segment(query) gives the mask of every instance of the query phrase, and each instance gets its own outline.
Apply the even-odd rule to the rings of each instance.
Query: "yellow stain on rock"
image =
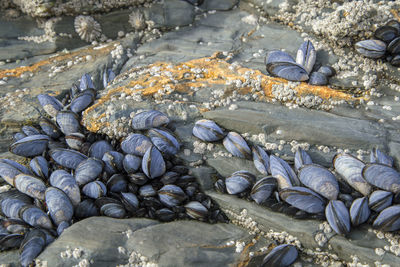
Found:
[[[261,81],[261,87],[264,92],[264,96],[258,93],[260,100],[273,99],[272,90],[272,85],[284,85],[289,84],[287,80],[266,75],[260,71],[243,67],[234,66],[221,58],[221,53],[215,53],[213,56],[191,60],[186,62],[175,64],[168,62],[158,62],[147,66],[143,69],[136,68],[129,70],[127,74],[140,71],[142,74],[124,86],[108,89],[107,93],[99,99],[92,106],[85,110],[83,118],[85,124],[88,129],[92,131],[97,131],[103,126],[99,121],[87,115],[99,106],[110,100],[114,95],[125,93],[127,96],[140,93],[143,96],[151,96],[158,97],[156,94],[160,92],[167,95],[173,92],[192,94],[195,92],[190,88],[196,88],[200,89],[210,85],[225,85],[237,91],[240,94],[246,94],[251,93],[251,86],[238,89],[232,86],[226,85],[239,80],[243,83],[248,79]],[[313,86],[303,82],[294,88],[298,96],[312,94],[320,97],[325,100],[333,99],[338,100],[354,101],[360,99],[349,93],[336,90],[326,86]],[[202,76],[196,76],[195,70],[201,70]],[[161,75],[152,75],[151,70],[155,70]],[[201,113],[208,110],[200,107],[199,107]],[[136,85],[144,89],[135,89]],[[168,86],[169,90],[165,90]]]
[[[397,10],[393,9],[390,10],[390,11],[396,20],[400,21],[400,17]]]

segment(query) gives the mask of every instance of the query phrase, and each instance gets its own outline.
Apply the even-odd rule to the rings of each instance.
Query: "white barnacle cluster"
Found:
[[[121,265],[117,265],[117,267],[157,267],[158,265],[157,263],[153,262],[152,262],[145,256],[138,252],[134,251],[132,251],[129,256],[128,263],[126,264]]]
[[[400,256],[400,235],[395,233],[378,231],[378,230],[373,229],[375,230],[372,230],[379,239],[385,239],[388,243],[388,245],[385,245],[382,250],[382,248],[375,248],[375,252],[377,255],[382,254],[382,255],[386,252],[390,252],[397,256]]]
[[[17,108],[19,103],[22,103],[20,102],[24,101],[24,96],[30,95],[30,91],[31,92],[28,88],[23,88],[25,89],[18,89],[13,92],[9,92],[7,93],[2,97],[0,97],[0,104],[5,108]],[[30,74],[26,74],[24,75],[29,76],[34,75],[31,73]]]
[[[93,17],[80,15],[75,18],[74,24],[75,30],[82,40],[83,40],[87,42],[91,42],[96,40],[100,38],[101,34],[101,27],[100,25]]]
[[[52,18],[47,20],[46,20],[38,25],[39,28],[43,28],[45,32],[43,35],[37,36],[26,36],[18,37],[19,40],[29,41],[31,42],[38,43],[49,42],[53,42],[55,41],[56,33],[54,30],[54,26],[57,21],[61,20],[61,18]]]

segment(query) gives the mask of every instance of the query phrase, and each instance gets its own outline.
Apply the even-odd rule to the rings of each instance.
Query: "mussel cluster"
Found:
[[[209,120],[201,120],[196,122],[192,134],[204,141],[211,142],[223,139],[223,143],[226,149],[235,156],[253,160],[256,169],[264,176],[259,179],[253,174],[244,170],[237,171],[227,178],[216,180],[215,187],[217,191],[234,195],[254,201],[258,204],[264,205],[276,211],[280,211],[297,218],[309,218],[326,219],[336,233],[345,235],[350,232],[351,225],[355,226],[365,223],[371,223],[374,228],[384,231],[395,231],[400,229],[400,178],[400,174],[393,166],[393,159],[383,153],[378,149],[371,151],[370,162],[366,163],[349,154],[339,153],[333,159],[333,166],[332,170],[314,163],[309,155],[300,148],[296,151],[294,161],[294,169],[284,160],[274,155],[270,155],[258,145],[253,145],[251,149],[244,139],[237,133],[231,132],[227,134],[214,122]]]
[[[303,81],[308,81],[309,84],[314,85],[327,85],[329,78],[335,74],[335,70],[330,66],[320,66],[317,71],[313,71],[316,60],[316,51],[311,41],[305,41],[298,50],[295,61],[292,56],[285,52],[278,50],[276,50],[269,52],[265,60],[266,68],[271,75],[286,79],[286,80],[298,82]]]
[[[73,85],[70,93],[64,104],[54,97],[46,94],[39,95],[38,100],[47,114],[42,117],[37,125],[22,127],[22,131],[14,135],[15,141],[9,148],[10,152],[29,159],[29,167],[9,159],[0,159],[0,176],[9,184],[16,188],[0,194],[0,222],[0,251],[21,246],[21,265],[28,266],[41,251],[68,227],[76,221],[92,216],[104,215],[115,218],[144,217],[167,221],[178,219],[194,219],[209,222],[226,222],[227,218],[210,198],[202,192],[196,178],[190,175],[188,168],[180,164],[174,156],[181,148],[178,141],[167,127],[170,120],[164,113],[154,110],[145,111],[137,114],[133,117],[131,124],[133,132],[120,142],[86,131],[80,124],[80,114],[95,101],[96,91],[90,75],[84,74],[79,86]],[[104,88],[115,76],[111,70],[104,73]]]
[[[376,29],[374,33],[374,38],[376,39],[371,39],[360,41],[355,44],[355,48],[357,52],[366,57],[376,59],[385,58],[391,65],[396,66],[400,66],[400,22],[395,20],[391,20],[384,25]]]

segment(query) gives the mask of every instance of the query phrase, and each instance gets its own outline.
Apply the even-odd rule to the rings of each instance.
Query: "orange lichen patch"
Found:
[[[115,96],[124,93],[128,96],[138,94],[160,98],[173,92],[192,94],[195,88],[199,89],[210,86],[220,85],[227,86],[232,89],[243,95],[252,93],[252,87],[248,86],[242,87],[239,89],[233,85],[236,83],[244,83],[249,81],[260,81],[261,89],[265,92],[263,97],[258,91],[259,100],[273,98],[272,89],[273,85],[284,85],[289,84],[287,80],[266,75],[260,71],[230,64],[226,60],[219,58],[221,53],[215,53],[213,56],[191,60],[186,62],[175,64],[167,62],[157,62],[142,68],[134,68],[125,73],[125,77],[131,73],[141,73],[136,78],[130,81],[126,85],[110,89],[93,105],[84,112],[84,119],[93,110]],[[324,100],[334,99],[337,100],[357,100],[361,99],[350,94],[330,88],[326,86],[313,86],[306,83],[299,83],[293,90],[297,91],[298,96],[312,94],[320,97]],[[98,122],[94,122],[94,124],[86,124],[89,130],[99,129]]]
[[[396,20],[400,21],[400,17],[397,10],[393,9],[390,10],[390,11]]]
[[[109,53],[114,47],[115,42],[108,45],[98,49],[94,49],[92,46],[87,48],[72,52],[61,53],[60,55],[52,57],[48,59],[40,61],[29,66],[25,66],[19,67],[12,69],[8,69],[0,70],[0,79],[7,77],[20,77],[23,73],[28,72],[34,72],[38,71],[41,67],[49,65],[54,65],[54,63],[58,63],[66,60],[70,60],[76,56],[83,56],[90,55],[95,58],[106,53]]]

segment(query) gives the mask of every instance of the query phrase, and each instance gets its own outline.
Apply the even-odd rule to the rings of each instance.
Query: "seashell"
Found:
[[[362,173],[363,178],[371,184],[381,189],[395,193],[400,192],[400,174],[396,170],[389,166],[381,164],[374,163],[372,164],[368,164],[363,168]]]
[[[333,163],[336,173],[343,177],[346,182],[352,187],[359,192],[365,196],[369,195],[371,191],[371,187],[369,183],[363,178],[362,174],[362,170],[365,165],[363,162],[351,155],[342,153],[343,154],[337,154],[333,159]]]
[[[92,80],[91,76],[87,73],[83,74],[80,80],[80,84],[79,87],[80,91],[84,91],[84,90],[92,88],[93,89],[95,88],[93,83]]]
[[[141,31],[145,29],[147,25],[145,19],[144,14],[139,10],[135,10],[129,15],[129,19],[128,21],[132,27],[135,31]]]
[[[287,80],[294,81],[305,81],[309,79],[309,77],[306,69],[304,69],[302,65],[297,64],[291,56],[285,52],[279,51],[273,51],[268,53],[265,64],[266,64],[266,68],[269,73],[273,75]]]
[[[80,123],[77,114],[71,111],[59,111],[56,116],[56,121],[62,133],[66,135],[68,135],[72,133],[80,132]]]
[[[71,102],[70,106],[70,110],[75,113],[78,114],[84,110],[92,104],[95,99],[96,93],[94,89],[92,88],[88,88],[83,91],[74,97],[74,98]]]
[[[56,139],[60,137],[61,133],[56,125],[46,118],[42,118],[39,120],[39,124],[43,132],[50,137],[54,139]]]
[[[26,202],[19,199],[10,198],[6,198],[1,201],[1,210],[4,215],[9,218],[18,219],[20,218],[20,212],[23,207],[28,205],[30,204]]]
[[[95,158],[89,158],[80,162],[76,168],[75,173],[75,178],[78,185],[81,186],[93,181],[98,177],[99,177],[102,172],[104,163],[102,161]]]
[[[31,157],[35,156],[40,155],[46,150],[48,142],[49,142],[50,138],[46,135],[31,135],[19,140],[16,142],[10,145],[10,152],[17,155],[25,157]]]
[[[170,121],[168,117],[163,113],[159,111],[155,110],[148,110],[150,111],[145,111],[137,114],[133,117],[132,122],[132,128],[135,130],[144,130],[152,128],[156,128],[158,127],[167,125]]]
[[[163,176],[160,177],[160,182],[162,182],[164,184],[174,184],[180,177],[180,175],[179,174],[175,172],[169,171],[170,172],[166,172]]]
[[[4,233],[13,233],[13,234],[17,233],[22,234],[22,233],[26,233],[30,230],[30,226],[21,220],[19,219],[1,219],[0,222],[1,222],[0,229],[0,236],[2,233],[4,229]],[[1,248],[1,244],[0,246]]]
[[[373,211],[379,212],[388,207],[391,206],[393,197],[393,194],[390,192],[379,190],[375,191],[369,196],[369,205],[370,209],[375,210]]]
[[[63,106],[61,102],[54,97],[47,94],[39,94],[37,97],[40,104],[48,115],[54,118],[55,118],[58,112],[63,109]]]
[[[281,189],[288,187],[301,185],[300,184],[300,182],[296,175],[287,162],[286,162],[282,159],[273,155],[270,155],[270,167],[272,176],[276,178],[278,182],[278,187]]]
[[[57,170],[52,172],[49,179],[51,186],[56,187],[62,190],[70,199],[73,205],[75,206],[80,203],[81,197],[79,187],[75,180],[73,176],[67,172],[63,170]]]
[[[90,16],[84,16],[80,15],[75,18],[74,23],[75,30],[81,39],[87,42],[91,42],[96,40],[96,39],[100,38],[101,34],[101,27],[99,23]]]
[[[158,191],[158,195],[161,202],[168,207],[174,207],[179,205],[186,199],[186,195],[185,194],[181,188],[175,185],[165,185]]]
[[[31,266],[32,263],[33,265],[33,260],[40,254],[45,247],[46,245],[46,235],[42,230],[38,229],[33,229],[27,234],[22,242],[20,250],[21,251],[20,258],[21,265],[24,267],[27,266]]]
[[[370,162],[373,163],[378,163],[390,166],[391,168],[393,165],[393,158],[385,154],[378,149],[377,148],[370,151]]]
[[[396,66],[396,67],[400,66],[400,55],[398,54],[399,55],[395,55],[390,61],[391,65]]]
[[[38,207],[31,205],[27,205],[23,207],[22,207],[19,213],[20,218],[30,225],[34,227],[40,227],[48,229],[52,229],[52,224],[50,219],[45,212],[38,208]]]
[[[15,178],[14,182],[15,186],[20,192],[24,193],[33,198],[39,199],[40,200],[44,200],[44,195],[46,188],[46,186],[43,181],[33,176],[32,176],[25,174],[18,174]]]
[[[304,67],[305,70],[310,74],[314,66],[316,59],[316,51],[311,41],[307,40],[308,41],[303,42],[297,52],[296,61],[296,63]]]
[[[355,226],[359,225],[367,221],[371,213],[369,208],[368,205],[368,201],[367,197],[361,197],[363,198],[358,198],[354,200],[350,208],[350,216],[352,225]]]
[[[294,164],[296,171],[297,171],[304,165],[312,164],[312,160],[308,153],[303,150],[304,149],[298,148],[296,151],[295,155]]]
[[[102,160],[105,164],[104,165],[104,170],[110,175],[111,175],[123,170],[123,166],[122,161],[123,163],[124,156],[123,154],[116,151],[109,151],[103,154]]]
[[[297,250],[295,246],[286,244],[282,244],[282,245],[277,246],[270,251],[266,257],[264,257],[261,267],[267,267],[271,266],[276,267],[286,267],[290,265],[294,262],[295,262],[298,256],[298,254]]]
[[[21,192],[14,188],[11,189],[0,193],[0,202],[8,198],[20,200],[28,204],[32,204],[33,201],[32,198],[25,194]]]
[[[152,143],[156,146],[159,151],[166,154],[173,155],[177,154],[180,148],[180,144],[179,143],[174,136],[166,131],[158,129],[150,129],[148,133]]]
[[[124,157],[122,164],[123,164],[123,167],[127,174],[132,174],[138,171],[140,167],[142,162],[142,158],[139,157],[131,154],[126,154]]]
[[[34,135],[39,135],[41,134],[39,130],[32,126],[23,126],[21,129],[23,133],[27,136]]]
[[[41,156],[37,156],[30,161],[30,166],[34,173],[38,176],[42,178],[47,179],[49,178],[49,169],[47,160],[43,157]]]
[[[339,186],[337,181],[334,175],[327,169],[323,167],[316,164],[311,164],[305,165],[299,170],[298,176],[302,184],[318,193],[324,197],[330,200],[337,199],[339,192]]]
[[[126,211],[122,203],[114,199],[106,197],[103,197],[96,200],[95,203],[99,208],[100,210],[100,214],[106,216],[114,218],[121,218],[125,217],[126,213]]]
[[[107,183],[107,187],[108,191],[113,192],[117,192],[115,193],[122,192],[126,192],[127,190],[127,185],[128,183],[125,176],[121,174],[115,174],[111,176]]]
[[[121,192],[121,200],[125,207],[128,211],[134,211],[139,208],[139,201],[135,194],[134,194],[130,192],[124,193],[126,192]]]
[[[0,251],[8,250],[9,249],[19,248],[24,238],[24,235],[16,233],[17,234],[10,234],[7,232],[3,234],[0,234]]]
[[[167,208],[164,208],[157,210],[155,214],[157,218],[161,221],[166,222],[173,221],[171,220],[175,219],[175,213],[171,210]]]
[[[104,140],[100,140],[93,143],[90,147],[89,152],[89,156],[93,158],[95,158],[101,160],[106,152],[114,150],[110,143]],[[124,152],[126,153],[125,150]]]
[[[66,168],[72,169],[76,169],[79,164],[88,157],[81,153],[74,150],[66,149],[58,148],[60,149],[54,149],[49,151],[50,157],[58,164]]]
[[[383,57],[386,51],[386,44],[382,41],[369,39],[371,40],[366,40],[360,41],[355,44],[355,48],[357,52],[366,57],[371,58],[375,58],[375,59]]]
[[[263,174],[267,174],[270,172],[270,168],[269,157],[268,155],[260,146],[256,145],[252,147],[252,155],[254,164],[256,168],[259,172]]]
[[[23,133],[19,132],[18,132],[14,134],[13,137],[14,141],[17,141],[27,136]]]
[[[393,27],[397,29],[399,33],[400,31],[400,25],[399,21],[395,20],[391,20],[389,21],[385,24],[385,25]]]
[[[80,88],[75,84],[72,84],[71,88],[70,89],[70,98],[72,99],[81,92]]]
[[[225,181],[226,189],[229,194],[238,194],[243,192],[252,187],[256,180],[255,176],[249,172],[242,170],[241,171],[237,171],[232,174],[231,176],[226,178]]]
[[[57,233],[59,237],[63,232],[64,230],[70,226],[70,223],[66,221],[64,221],[60,223],[57,228]]]
[[[103,76],[103,85],[105,89],[108,85],[109,84],[114,80],[116,76],[115,73],[111,70],[113,69],[108,69],[104,71]]]
[[[387,51],[393,55],[396,55],[400,53],[400,37],[397,37],[391,41],[388,45],[387,47]]]
[[[77,150],[80,151],[85,140],[85,135],[84,135],[81,133],[72,133],[64,137],[67,144],[71,149]]]
[[[19,174],[21,174],[21,171],[20,171],[11,165],[7,163],[1,161],[0,164],[0,177],[1,177],[9,184],[13,186],[14,186],[14,181],[15,177]]]
[[[193,128],[192,134],[196,137],[203,141],[207,142],[211,142],[218,141],[224,138],[224,134],[221,128],[214,122],[210,120],[201,119],[203,120],[197,120]]]
[[[78,219],[82,219],[94,216],[99,216],[99,211],[96,205],[95,204],[94,200],[90,199],[85,199],[76,206],[74,216],[78,218]]]
[[[143,197],[149,197],[156,196],[157,194],[157,193],[154,189],[152,185],[148,184],[144,185],[139,188],[139,195]]]
[[[258,204],[262,204],[264,202],[270,197],[272,193],[277,187],[277,182],[275,178],[271,177],[264,177],[255,183],[251,191],[250,195],[253,200]]]
[[[331,77],[336,74],[336,72],[334,68],[330,66],[322,66],[316,71],[323,74],[327,77]]]
[[[149,180],[147,176],[143,173],[134,173],[129,175],[129,181],[137,185],[143,185]]]
[[[219,179],[215,182],[214,186],[217,192],[224,194],[227,193],[226,188],[225,181],[223,179]]]
[[[67,222],[71,221],[72,217],[74,213],[74,209],[70,199],[64,192],[57,188],[53,187],[49,187],[45,193],[45,199],[48,210],[53,221],[57,226],[61,223],[65,221]]]
[[[197,201],[191,201],[184,206],[186,211],[186,214],[190,217],[197,220],[204,221],[207,219],[208,215],[208,209],[199,202]]]
[[[153,146],[149,148],[148,149],[144,155],[142,161],[142,170],[144,174],[151,179],[153,179],[160,176],[164,174],[166,170],[166,167],[165,162],[161,154],[157,148]]]
[[[322,73],[318,72],[312,72],[309,78],[309,79],[308,83],[311,85],[323,86],[328,84],[328,79],[326,75]]]
[[[332,228],[336,233],[345,235],[349,233],[350,231],[350,217],[349,212],[342,201],[338,200],[330,200],[325,210],[325,215],[328,222]]]
[[[400,229],[400,205],[395,205],[387,208],[381,211],[380,213],[373,223],[373,228],[378,229],[382,231],[396,231]]]
[[[225,148],[230,153],[234,156],[251,160],[252,158],[252,154],[250,149],[246,142],[241,135],[235,132],[229,132],[223,140],[223,144]]]
[[[152,145],[152,144],[149,138],[141,134],[130,134],[126,139],[121,142],[121,148],[125,154],[131,154],[142,157],[146,152]]]
[[[87,196],[95,199],[105,196],[107,192],[107,189],[105,185],[100,181],[92,181],[94,182],[87,183],[82,189],[82,193]]]
[[[399,35],[399,31],[394,27],[387,25],[385,25],[380,27],[375,30],[374,35],[375,38],[385,42],[388,43],[389,43]]]
[[[305,211],[309,213],[319,213],[324,211],[325,206],[325,202],[322,197],[313,191],[307,188],[303,187],[288,187],[282,189],[279,193],[280,198],[291,205],[301,210]]]

